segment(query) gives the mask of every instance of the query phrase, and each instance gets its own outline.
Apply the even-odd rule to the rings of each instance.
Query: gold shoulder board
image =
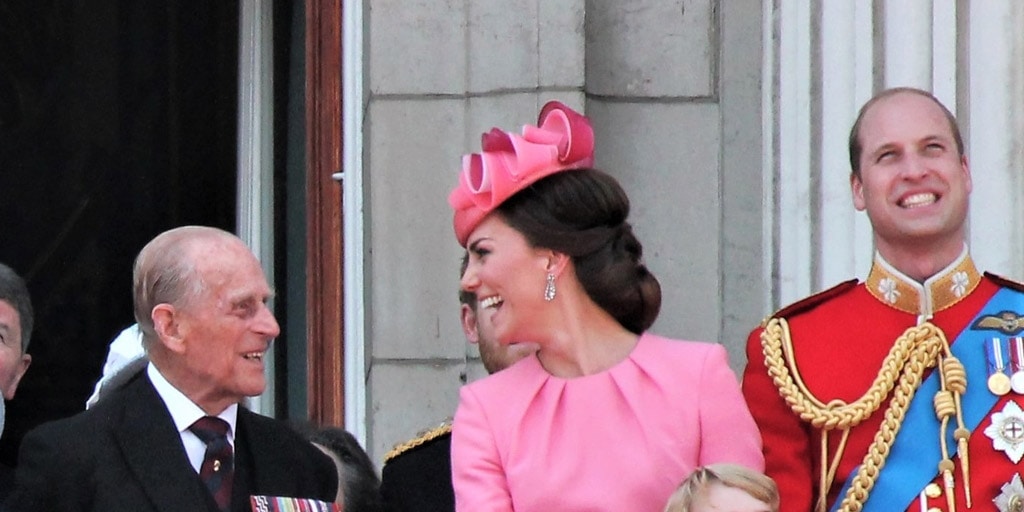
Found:
[[[385,455],[384,462],[385,464],[394,458],[410,450],[451,432],[452,426],[451,421],[446,421],[437,427],[422,432],[414,438],[405,442],[397,444]]]

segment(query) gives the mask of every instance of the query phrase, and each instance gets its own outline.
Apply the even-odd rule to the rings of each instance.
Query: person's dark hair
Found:
[[[964,156],[964,145],[961,133],[956,119],[949,109],[938,100],[933,94],[920,89],[909,87],[896,87],[881,91],[864,104],[861,108],[850,132],[848,142],[849,156],[852,174],[858,177],[860,176],[860,160],[863,149],[860,139],[860,129],[862,121],[869,109],[881,100],[898,94],[905,93],[915,94],[929,99],[939,107],[944,114],[956,144],[959,156]]]
[[[549,249],[571,256],[578,279],[589,297],[627,329],[638,334],[650,327],[658,316],[661,303],[661,286],[642,261],[642,245],[635,236],[630,223],[626,221],[630,208],[629,199],[619,183],[609,175],[594,168],[555,173],[542,179],[512,196],[496,209],[508,225],[520,232],[532,246]]]
[[[0,262],[0,300],[7,302],[18,312],[22,337],[20,341],[22,352],[27,350],[30,340],[34,324],[33,310],[29,291],[25,282],[14,270]]]
[[[459,298],[460,304],[468,305],[475,312],[477,307],[476,293],[463,290],[460,285],[459,292]],[[459,275],[460,281],[468,266],[468,262],[469,256],[468,252],[465,252],[462,258],[460,268]]]
[[[343,474],[339,475],[339,482],[343,489],[344,501],[344,511],[349,512],[383,512],[383,502],[379,492],[380,479],[373,464],[368,455],[353,435],[344,429],[336,427],[323,427],[306,433],[308,440],[329,450],[340,460]]]

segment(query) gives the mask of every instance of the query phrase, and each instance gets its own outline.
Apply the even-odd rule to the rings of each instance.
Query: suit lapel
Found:
[[[275,442],[276,437],[263,432],[260,423],[252,418],[253,413],[243,407],[238,408],[238,430],[236,438],[236,452],[239,452],[240,462],[246,466],[247,478],[250,487],[247,491],[251,494],[259,494],[270,492],[278,487],[282,476],[279,471],[280,461],[275,460],[273,454],[277,452],[276,448],[265,446]],[[256,439],[260,440],[260,445],[252,441]]]
[[[249,490],[250,495],[294,496],[298,489],[294,488],[294,452],[281,438],[281,433],[271,428],[269,423],[255,413],[243,407],[238,408],[238,434],[236,438],[236,451],[244,450],[241,461],[247,464]]]
[[[124,421],[115,428],[115,436],[128,466],[137,477],[141,486],[152,501],[156,509],[162,512],[177,512],[181,510],[206,510],[208,503],[202,493],[195,473],[188,460],[178,432],[174,427],[172,418],[147,377],[139,379],[126,390],[124,402]]]
[[[236,439],[236,453],[242,445],[249,465],[249,493],[255,495],[285,496],[317,499],[324,501],[333,501],[337,488],[338,479],[333,462],[307,441],[303,440],[285,426],[241,407],[238,413],[238,435]]]

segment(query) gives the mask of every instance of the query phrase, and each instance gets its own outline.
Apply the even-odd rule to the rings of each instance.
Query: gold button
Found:
[[[219,471],[221,467],[221,463],[220,460],[214,460],[213,466],[213,470],[214,472],[218,472]]]
[[[942,489],[938,484],[933,482],[927,485],[924,492],[927,497],[932,498],[939,498],[942,494]]]

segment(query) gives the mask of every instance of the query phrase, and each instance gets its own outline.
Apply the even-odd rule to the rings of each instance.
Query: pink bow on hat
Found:
[[[458,184],[449,196],[448,201],[454,210],[454,229],[460,245],[465,246],[469,235],[484,217],[517,192],[544,177],[561,171],[585,168],[593,165],[594,140],[592,127],[588,118],[557,101],[549,101],[540,111],[537,126],[524,125],[521,136],[495,128],[482,135],[482,152],[464,156]]]

